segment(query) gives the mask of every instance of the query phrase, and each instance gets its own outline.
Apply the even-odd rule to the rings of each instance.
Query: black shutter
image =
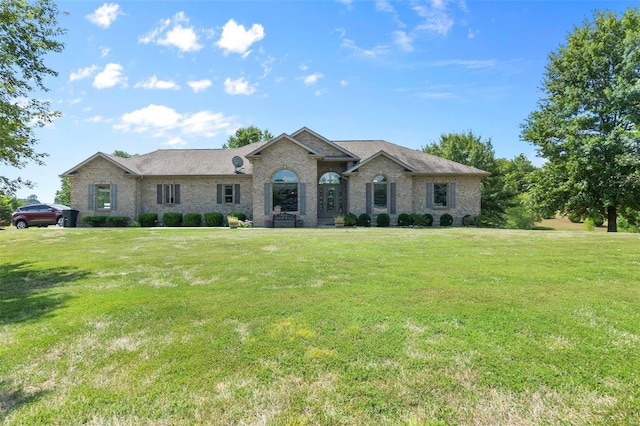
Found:
[[[450,182],[450,206],[451,208],[455,208],[456,206],[456,183],[452,182],[451,184]]]
[[[217,184],[216,188],[217,194],[217,204],[222,204],[223,196],[222,190],[223,192],[222,184]]]
[[[433,183],[431,182],[427,182],[426,185],[426,205],[427,209],[429,209],[433,208]]]
[[[306,215],[306,184],[304,183],[300,183],[299,186],[300,195],[299,193],[300,201],[300,205],[299,209],[300,215]]]
[[[371,183],[366,183],[366,192],[365,196],[366,204],[366,213],[370,215],[372,214],[372,188]]]
[[[157,204],[163,204],[163,197],[162,184],[158,184],[157,187]]]
[[[112,184],[111,187],[111,207],[109,207],[113,210],[116,210],[117,208],[117,186],[116,184]]]
[[[271,214],[270,197],[270,183],[264,183],[264,212],[267,217]]]
[[[234,193],[235,201],[234,199],[235,204],[240,204],[240,184],[235,184]]]
[[[174,203],[176,204],[180,204],[180,184],[175,184],[174,187]]]

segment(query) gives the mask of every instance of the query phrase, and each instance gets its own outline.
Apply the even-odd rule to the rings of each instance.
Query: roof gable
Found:
[[[298,146],[307,151],[310,156],[319,157],[323,155],[316,151],[311,147],[310,147],[296,139],[284,133],[272,139],[272,140],[262,146],[252,151],[245,156],[250,159],[255,158],[260,158],[262,152],[268,149],[276,144],[280,143],[284,140],[288,141]]]
[[[415,170],[410,166],[399,160],[393,156],[388,154],[384,151],[378,151],[377,153],[366,159],[358,163],[344,173],[346,175],[353,173],[357,173],[359,168],[364,167],[370,162],[380,157],[384,157],[388,159],[397,164],[404,169],[405,172],[410,173],[415,173]]]
[[[112,155],[107,154],[102,152],[97,152],[97,153],[63,173],[59,176],[66,177],[71,177],[79,171],[77,170],[94,161],[99,158],[101,158],[114,165],[122,169],[125,173],[133,175],[138,175],[139,173],[135,166],[128,161],[129,159]]]
[[[304,127],[291,134],[291,137],[301,142],[310,147],[315,151],[323,155],[325,160],[337,159],[349,161],[359,160],[359,158],[347,150],[306,127]]]

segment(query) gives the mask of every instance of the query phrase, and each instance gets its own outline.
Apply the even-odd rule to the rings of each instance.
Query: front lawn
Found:
[[[637,424],[640,416],[640,234],[438,228],[251,229],[199,228],[49,229],[0,230],[0,424],[297,424]]]

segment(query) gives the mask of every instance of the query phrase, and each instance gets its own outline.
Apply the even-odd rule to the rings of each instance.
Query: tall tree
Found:
[[[112,154],[112,155],[123,158],[129,158],[137,156],[139,154],[129,154],[128,152],[120,150],[115,150]]]
[[[613,12],[595,12],[593,21],[584,23],[567,36],[566,43],[550,54],[544,75],[542,88],[544,96],[523,125],[522,138],[537,147],[538,155],[549,160],[539,172],[531,193],[534,202],[545,207],[546,213],[555,212],[590,215],[596,212],[606,213],[609,232],[617,232],[617,216],[620,211],[629,208],[636,210],[640,207],[640,10],[630,8],[620,18]]]
[[[439,142],[422,147],[424,152],[474,167],[491,173],[491,176],[482,179],[481,198],[481,212],[485,219],[492,224],[499,225],[504,223],[506,209],[516,203],[515,196],[515,190],[510,190],[504,185],[503,163],[495,158],[495,153],[490,139],[485,141],[479,136],[474,135],[472,131],[465,133],[455,133],[441,134]]]
[[[32,92],[48,90],[44,84],[48,76],[57,76],[56,72],[44,64],[44,57],[53,52],[62,52],[64,44],[55,39],[66,32],[57,23],[58,9],[53,0],[3,0],[0,4],[0,164],[22,169],[30,160],[41,165],[46,154],[37,153],[35,149],[37,142],[34,129],[44,126],[60,115],[59,111],[50,111],[50,103],[35,96]],[[31,182],[20,178],[12,180],[0,175],[0,192],[13,193],[21,186],[32,186]]]
[[[240,128],[236,131],[234,136],[230,136],[227,141],[223,146],[223,148],[237,148],[254,143],[273,139],[273,135],[267,130],[262,130],[253,125],[245,128]]]
[[[71,205],[71,191],[70,182],[69,178],[61,178],[61,188],[56,192],[54,202],[58,204],[69,206]]]

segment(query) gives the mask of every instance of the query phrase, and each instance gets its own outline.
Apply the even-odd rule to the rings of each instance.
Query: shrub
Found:
[[[463,226],[471,226],[475,225],[475,221],[473,217],[473,216],[467,214],[463,217],[462,222]]]
[[[488,215],[480,215],[475,218],[475,220],[476,226],[480,227],[489,228],[497,227],[499,225]]]
[[[592,231],[595,229],[595,225],[594,221],[590,218],[588,218],[584,220],[583,225],[583,229],[586,231]]]
[[[128,226],[131,227],[141,227],[141,224],[137,221],[131,221]]]
[[[388,227],[390,224],[390,217],[389,215],[385,213],[380,213],[382,214],[377,215],[376,222],[377,226],[380,227]]]
[[[434,220],[432,215],[428,213],[423,215],[422,214],[421,225],[419,226],[429,226],[427,227],[433,226],[433,224]]]
[[[451,226],[453,223],[453,218],[450,214],[446,213],[440,217],[440,226],[445,227]]]
[[[197,227],[201,226],[202,219],[202,215],[199,213],[186,213],[183,218],[184,226],[193,227]]]
[[[567,217],[573,223],[577,223],[581,222],[582,218],[581,215],[580,215],[576,213],[569,213]]]
[[[344,222],[345,226],[356,226],[358,222],[358,218],[356,215],[352,213],[348,213],[344,218]]]
[[[358,223],[357,221],[358,226],[367,227],[369,227],[371,223],[371,218],[369,214],[363,213],[358,216]]]
[[[240,228],[252,228],[253,224],[252,225],[252,221],[244,220],[246,221],[239,221],[238,226]]]
[[[398,226],[401,226],[405,227],[410,226],[414,223],[413,222],[410,215],[406,213],[402,213],[398,216],[397,220]]]
[[[109,227],[126,227],[128,222],[129,222],[129,218],[128,217],[120,216],[111,216],[106,219],[106,225]]]
[[[158,215],[155,213],[142,213],[138,215],[138,220],[140,224],[140,226],[145,227],[151,227],[156,225],[158,219]]]
[[[598,227],[604,226],[603,225],[605,220],[604,216],[600,213],[591,214],[589,218],[593,221],[595,226]]]
[[[95,227],[99,227],[104,226],[106,222],[108,217],[106,216],[84,216],[82,219],[82,223]]]
[[[180,225],[182,221],[182,213],[176,212],[167,212],[163,214],[163,222],[165,226],[173,227],[180,226]]]
[[[222,227],[224,223],[224,216],[222,213],[214,212],[209,212],[211,213],[206,213],[204,214],[204,218],[206,226],[213,227]]]
[[[241,212],[232,212],[227,215],[229,216],[233,216],[237,218],[241,221],[246,221],[247,217],[246,214],[245,214]]]
[[[633,221],[625,217],[619,217],[617,220],[617,224],[618,230],[622,232],[633,233],[640,233],[640,227]]]

